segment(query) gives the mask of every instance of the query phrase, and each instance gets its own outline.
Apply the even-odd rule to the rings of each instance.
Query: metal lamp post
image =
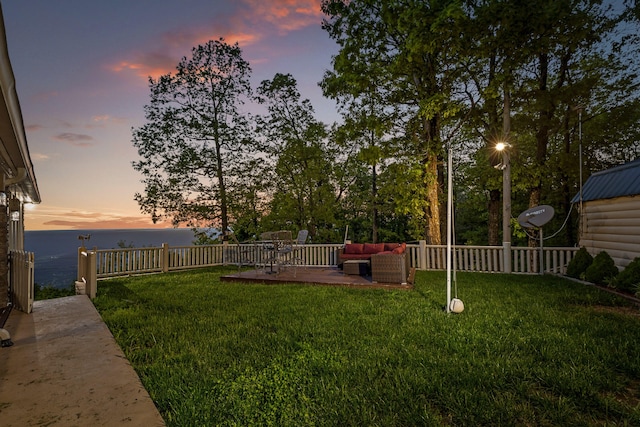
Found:
[[[495,149],[502,153],[503,158],[502,163],[500,166],[503,172],[503,256],[504,273],[511,273],[512,269],[511,260],[511,227],[510,223],[511,213],[511,179],[510,160],[508,150],[511,146],[509,143],[500,142],[496,144]]]

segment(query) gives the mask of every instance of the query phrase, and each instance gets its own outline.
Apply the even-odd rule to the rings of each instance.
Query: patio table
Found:
[[[274,274],[275,272],[273,268],[273,262],[275,258],[276,245],[273,239],[273,234],[275,233],[269,232],[261,233],[260,240],[256,241],[256,244],[261,246],[261,250],[267,253],[267,259],[270,265],[270,269],[266,274]],[[264,256],[262,258],[264,261]]]
[[[257,243],[262,244],[262,250],[267,252],[267,259],[270,265],[270,269],[266,274],[275,274],[279,272],[279,268],[274,272],[274,262],[279,266],[281,259],[289,253],[291,245],[292,235],[290,231],[277,231],[275,232],[266,232],[261,234],[261,239]]]

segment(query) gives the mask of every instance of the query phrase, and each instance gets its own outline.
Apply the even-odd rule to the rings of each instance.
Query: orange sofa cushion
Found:
[[[368,254],[376,254],[385,250],[384,243],[374,244],[369,243],[365,243],[363,253]]]
[[[345,244],[343,253],[346,254],[363,254],[364,252],[364,244],[356,243],[353,243],[349,244]]]
[[[392,253],[397,254],[401,254],[405,252],[406,248],[406,243],[402,243],[402,244],[397,247],[398,248],[393,249]]]

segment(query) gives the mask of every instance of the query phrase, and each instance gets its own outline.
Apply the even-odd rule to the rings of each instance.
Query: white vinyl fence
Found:
[[[579,248],[571,247],[543,247],[543,265],[541,271],[540,256],[540,248],[522,247],[511,247],[512,273],[538,274],[542,272],[547,273],[565,274],[567,266]],[[503,246],[454,246],[454,268],[459,271],[482,272],[492,272],[499,273],[503,272]],[[412,266],[425,270],[446,270],[446,245],[422,245],[417,248],[413,247],[410,249]]]
[[[78,280],[86,283],[87,292],[91,297],[95,297],[96,281],[103,278],[151,273],[157,273],[219,265],[262,266],[266,263],[261,244],[243,244],[237,245],[224,243],[216,245],[170,247],[167,243],[160,247],[140,248],[94,249],[78,248]],[[503,271],[503,246],[454,246],[455,269],[459,271],[499,273]],[[421,270],[444,270],[446,266],[446,245],[427,245],[423,240],[416,244],[407,244],[407,250],[411,267]],[[337,265],[337,253],[342,244],[309,244],[304,246],[298,255],[301,260],[300,265],[312,267],[325,267]],[[537,274],[541,273],[540,248],[512,247],[512,273]],[[544,247],[542,272],[563,274],[578,248],[566,247]]]

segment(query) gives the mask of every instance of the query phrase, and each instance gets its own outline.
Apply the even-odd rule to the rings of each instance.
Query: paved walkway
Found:
[[[5,427],[16,426],[165,426],[163,421],[147,392],[88,297],[83,295],[34,302],[33,314],[28,315],[13,309],[5,326],[11,335],[14,346],[0,349],[0,425]]]

